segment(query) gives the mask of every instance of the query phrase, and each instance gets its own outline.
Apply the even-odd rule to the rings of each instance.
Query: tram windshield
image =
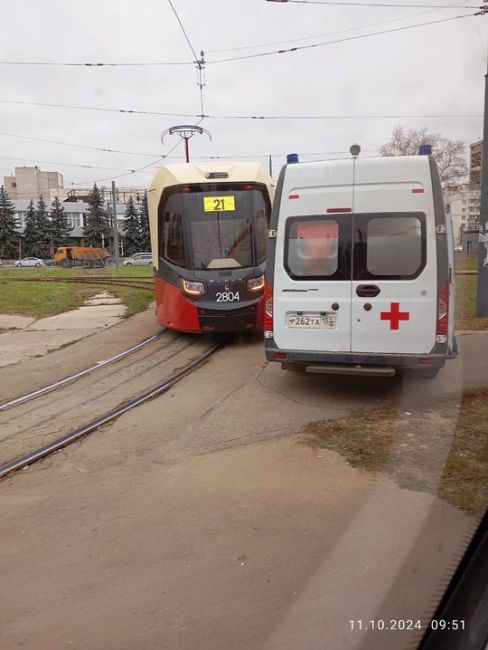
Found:
[[[262,263],[265,259],[267,230],[269,215],[269,203],[262,189],[254,185],[247,189],[245,185],[233,186],[221,184],[209,186],[207,192],[205,186],[191,186],[180,188],[170,194],[160,208],[161,256],[181,267],[194,270],[209,269],[226,269],[240,267],[251,267]]]

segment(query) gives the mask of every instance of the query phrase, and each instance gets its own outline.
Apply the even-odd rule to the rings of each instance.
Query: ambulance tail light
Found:
[[[267,282],[265,282],[264,293],[265,312],[264,315],[264,327],[265,331],[272,333],[273,329],[273,290],[271,285]]]
[[[448,334],[448,318],[449,296],[449,282],[446,280],[438,290],[437,313],[437,327],[436,334],[439,336],[444,336]]]
[[[287,358],[287,353],[283,352],[275,352],[273,355],[273,359],[279,361],[286,360]]]

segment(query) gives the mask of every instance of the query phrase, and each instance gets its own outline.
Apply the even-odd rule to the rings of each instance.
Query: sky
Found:
[[[14,173],[14,167],[38,165],[43,171],[60,171],[66,187],[98,185],[147,186],[158,163],[184,161],[184,145],[177,135],[160,136],[172,126],[197,123],[211,134],[194,135],[189,144],[192,162],[218,157],[266,162],[271,154],[275,178],[288,152],[298,153],[302,161],[346,157],[351,143],[359,142],[364,156],[376,155],[395,127],[422,128],[468,144],[482,139],[484,90],[488,51],[488,16],[472,16],[480,2],[441,0],[389,0],[401,8],[258,0],[86,0],[82,3],[54,0],[1,2],[0,59],[0,177]],[[195,60],[204,51],[204,87],[200,93]],[[129,63],[134,65],[103,66],[39,65],[43,63]],[[376,33],[465,15],[470,17],[386,33]],[[108,109],[113,111],[39,106],[35,103]],[[118,109],[164,113],[160,115],[121,113]],[[414,6],[448,4],[446,9]],[[288,53],[286,49],[316,45]],[[254,115],[273,119],[243,119]]]

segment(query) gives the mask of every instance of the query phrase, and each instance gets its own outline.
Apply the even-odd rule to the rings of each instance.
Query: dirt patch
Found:
[[[352,466],[363,468],[368,471],[386,473],[396,480],[399,486],[434,493],[468,513],[481,515],[485,511],[488,498],[488,389],[479,389],[464,392],[461,399],[452,396],[418,403],[412,411],[396,408],[387,408],[365,411],[332,421],[321,421],[309,423],[304,432],[305,443],[317,448],[325,448],[339,452]]]

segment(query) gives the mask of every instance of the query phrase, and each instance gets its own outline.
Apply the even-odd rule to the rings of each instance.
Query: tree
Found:
[[[15,230],[17,224],[15,216],[15,208],[3,186],[0,187],[0,257],[16,257],[18,244],[19,235]]]
[[[465,155],[465,144],[461,141],[455,141],[445,138],[439,133],[429,133],[426,127],[419,129],[412,129],[405,131],[402,126],[397,126],[393,130],[390,140],[379,149],[382,156],[409,155],[415,155],[421,144],[432,144],[432,152],[437,164],[442,185],[459,184],[468,171]]]
[[[32,255],[42,258],[46,258],[50,257],[51,229],[51,225],[48,214],[47,206],[41,195],[36,207],[35,224],[36,222],[36,237],[33,249]]]
[[[128,201],[125,213],[124,229],[124,253],[129,256],[139,251],[141,246],[140,226],[139,221],[139,216],[134,204],[132,197],[130,197]]]
[[[65,214],[63,205],[60,202],[58,197],[55,197],[51,205],[51,210],[50,214],[51,222],[51,242],[54,250],[61,246],[65,245],[69,242],[70,234],[72,229]]]
[[[24,223],[23,242],[23,251],[25,256],[30,256],[34,254],[37,236],[36,212],[33,201],[31,198],[27,211]]]
[[[102,247],[104,238],[108,238],[111,234],[109,228],[106,209],[105,209],[102,196],[96,184],[95,184],[88,200],[89,207],[87,211],[84,233],[85,243],[89,246]]]
[[[140,234],[140,245],[142,251],[150,251],[151,249],[148,205],[147,192],[145,192],[142,202],[140,210],[139,221],[140,226],[139,230]]]

